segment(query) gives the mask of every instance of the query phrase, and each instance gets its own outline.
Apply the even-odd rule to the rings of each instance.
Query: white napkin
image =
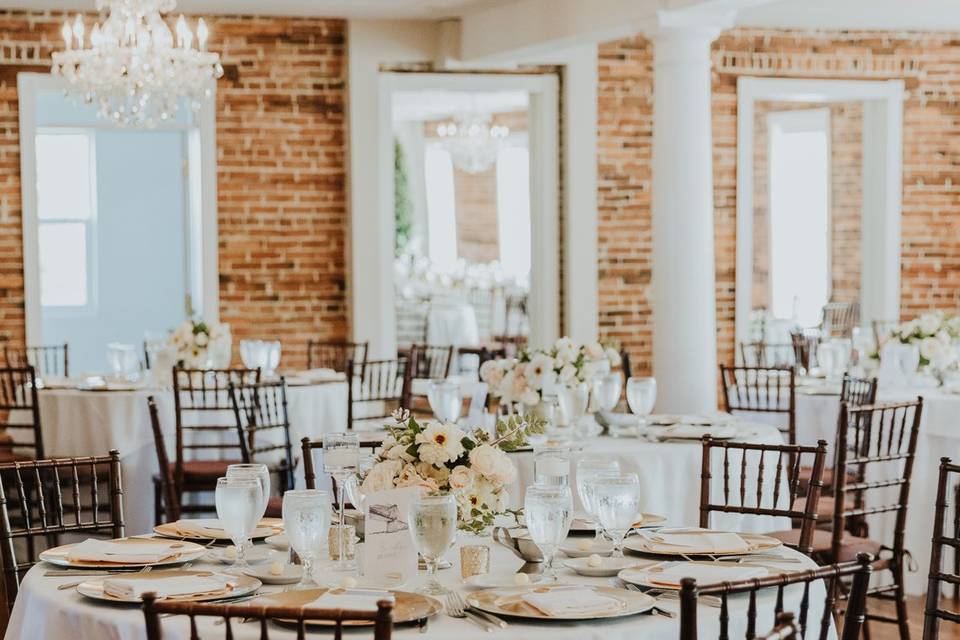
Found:
[[[196,519],[180,520],[175,523],[178,529],[185,532],[201,534],[207,536],[214,534],[223,534],[224,530],[219,520],[207,518],[205,519]]]
[[[678,587],[683,578],[693,578],[701,586],[727,581],[735,581],[761,577],[768,574],[767,570],[761,567],[741,566],[730,564],[670,563],[666,563],[645,572],[647,583]]]
[[[87,539],[71,548],[67,555],[67,559],[74,562],[83,561],[102,561],[120,563],[154,563],[176,555],[178,551],[172,547],[173,543],[160,542],[126,543],[91,539]]]
[[[693,553],[733,553],[750,550],[750,545],[736,533],[710,531],[699,529],[666,531],[662,530],[645,534],[649,549],[653,551],[660,550]]]
[[[104,592],[115,597],[126,598],[139,598],[145,593],[152,592],[156,593],[157,597],[168,597],[194,595],[222,591],[234,583],[228,578],[221,576],[204,576],[191,575],[187,576],[176,576],[152,579],[108,578],[103,583]]]
[[[600,615],[620,611],[625,606],[623,601],[600,594],[589,588],[565,588],[553,589],[543,592],[531,591],[522,595],[522,600],[549,616],[559,617]]]
[[[352,611],[374,612],[378,610],[377,603],[382,600],[387,600],[393,603],[395,598],[390,592],[378,590],[362,589],[349,589],[345,590],[331,589],[315,600],[305,605],[306,608],[337,609]]]

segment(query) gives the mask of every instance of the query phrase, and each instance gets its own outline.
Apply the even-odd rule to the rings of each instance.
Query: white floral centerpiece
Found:
[[[174,353],[174,360],[180,366],[188,368],[201,369],[212,367],[220,367],[229,365],[230,334],[228,325],[217,323],[208,323],[201,320],[187,319],[172,331],[168,340],[168,345]],[[227,362],[223,363],[225,348]]]
[[[468,433],[456,425],[437,422],[420,423],[403,409],[394,413],[395,425],[386,427],[389,434],[376,454],[374,464],[367,472],[358,478],[360,493],[365,494],[401,487],[419,487],[428,491],[448,491],[454,494],[458,507],[458,527],[463,530],[479,534],[492,525],[497,515],[507,512],[509,497],[506,487],[516,480],[517,470],[506,453],[530,427],[527,422],[499,423],[495,438],[479,427]]]
[[[960,336],[960,316],[949,317],[940,311],[935,311],[920,316],[897,326],[883,343],[892,339],[904,344],[917,345],[920,355],[920,366],[942,371],[957,362],[957,355],[954,343]],[[878,353],[882,353],[882,343],[878,347]]]
[[[573,386],[582,383],[590,384],[598,373],[611,367],[619,366],[621,358],[619,353],[611,347],[606,348],[597,341],[585,345],[577,343],[568,337],[562,337],[549,349],[522,350],[516,359],[491,360],[484,363],[480,370],[480,379],[488,384],[490,394],[498,398],[501,404],[511,406],[518,403],[528,406],[534,406],[541,402],[545,391],[550,391],[552,385]]]

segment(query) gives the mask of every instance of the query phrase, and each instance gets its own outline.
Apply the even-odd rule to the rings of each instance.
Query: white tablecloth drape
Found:
[[[144,640],[145,635],[143,614],[136,605],[112,605],[87,599],[72,590],[57,591],[57,585],[75,581],[74,577],[44,577],[43,572],[48,568],[42,564],[29,571],[24,580],[5,636],[7,640],[61,640],[65,638],[108,638],[112,640]],[[395,630],[394,637],[401,639],[450,640],[485,640],[493,636],[531,640],[676,640],[679,636],[679,620],[643,614],[610,621],[531,623],[510,619],[508,629],[491,634],[465,620],[451,618],[441,613],[431,619],[426,634],[420,634],[416,627],[402,626]],[[460,544],[484,543],[491,546],[491,566],[498,571],[517,570],[523,562],[507,550],[489,540],[461,535]],[[757,631],[772,629],[777,589],[766,589],[757,598]],[[730,598],[729,629],[731,638],[745,638],[747,597]],[[809,635],[818,635],[824,600],[823,582],[814,582],[810,588]],[[719,637],[719,609],[702,605],[698,609],[700,637],[705,638]],[[190,637],[188,621],[184,618],[166,618],[162,620],[165,640],[186,640]],[[439,572],[440,580],[450,588],[468,591],[460,580],[458,551],[455,547],[445,556],[453,562],[453,568]],[[786,611],[798,611],[803,589],[800,584],[786,589],[784,603]],[[233,624],[237,640],[256,640],[260,633],[258,624]],[[602,578],[582,578],[564,567],[559,571],[563,580],[577,583],[607,585],[609,580]],[[212,619],[201,619],[199,632],[202,637],[222,637],[223,627],[214,627]],[[804,564],[783,565],[789,570],[814,568],[813,562],[795,551],[783,549],[784,555],[804,558]],[[274,626],[270,631],[270,638],[295,638],[295,630]],[[678,607],[675,601],[662,601],[658,606],[676,611]],[[279,591],[284,587],[264,587],[262,592],[271,593]],[[405,589],[415,589],[415,585],[403,585]],[[206,566],[196,563],[194,570]]]
[[[50,457],[64,456],[101,455],[114,448],[120,451],[127,530],[133,532],[149,531],[153,525],[154,503],[152,477],[159,470],[146,398],[152,394],[156,399],[171,463],[175,458],[175,423],[172,391],[159,389],[130,391],[83,391],[68,389],[42,390],[39,395],[43,438],[46,455]],[[291,439],[294,457],[299,460],[300,440],[304,437],[315,438],[326,432],[343,431],[346,427],[347,388],[345,382],[329,382],[319,384],[290,387],[287,392]],[[231,424],[234,419],[231,413],[218,417],[218,424]],[[302,480],[302,471],[294,475]]]

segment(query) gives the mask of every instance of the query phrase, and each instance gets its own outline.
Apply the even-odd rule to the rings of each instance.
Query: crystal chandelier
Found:
[[[456,116],[452,121],[439,124],[436,131],[442,147],[450,153],[454,166],[463,171],[472,174],[481,173],[491,168],[496,161],[498,153],[509,133],[509,128],[502,125],[491,125],[491,115],[483,113],[466,113]]]
[[[217,54],[205,51],[209,32],[203,20],[198,20],[196,27],[197,46],[194,48],[194,36],[183,15],[177,18],[173,32],[160,15],[175,8],[176,0],[96,0],[96,9],[102,13],[108,8],[109,14],[102,23],[94,24],[88,38],[82,17],[78,14],[74,20],[65,22],[61,32],[66,50],[53,53],[52,74],[67,79],[70,84],[68,92],[97,107],[100,116],[123,126],[151,127],[174,118],[182,100],[186,100],[195,112],[212,93],[213,82],[224,74]]]

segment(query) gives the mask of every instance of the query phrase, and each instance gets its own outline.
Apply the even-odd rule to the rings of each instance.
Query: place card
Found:
[[[404,581],[415,577],[418,569],[418,555],[409,529],[408,516],[408,508],[411,501],[420,489],[414,487],[406,487],[367,494],[365,501],[364,518],[364,533],[365,539],[362,557],[363,576],[396,579]]]

